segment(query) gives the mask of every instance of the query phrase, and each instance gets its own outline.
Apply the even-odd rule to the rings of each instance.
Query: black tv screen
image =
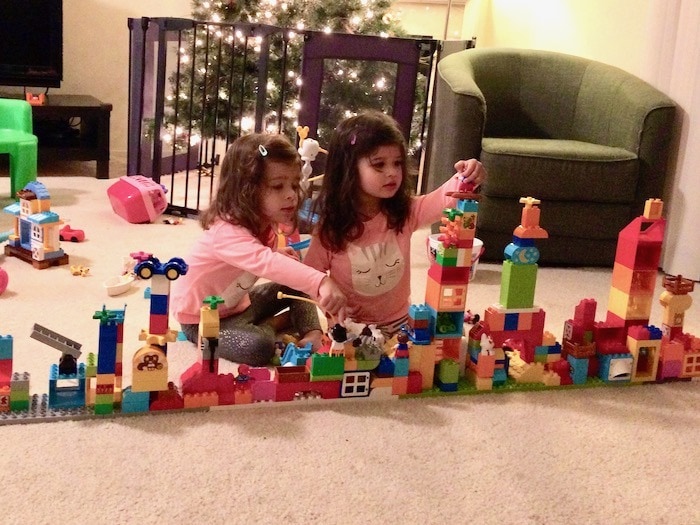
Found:
[[[36,87],[59,87],[63,76],[63,33],[62,0],[0,0],[0,85]]]

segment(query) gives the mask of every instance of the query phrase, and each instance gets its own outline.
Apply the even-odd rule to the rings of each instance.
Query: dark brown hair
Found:
[[[336,127],[330,141],[322,186],[314,209],[320,215],[318,235],[324,247],[333,251],[342,251],[348,243],[361,237],[364,231],[362,218],[353,202],[360,191],[358,163],[361,158],[368,157],[381,146],[393,145],[398,146],[403,157],[403,175],[400,187],[394,196],[381,201],[381,210],[387,217],[389,228],[401,233],[410,213],[411,193],[408,183],[407,152],[404,136],[394,119],[378,111],[367,111],[343,121]]]
[[[264,186],[266,167],[272,162],[297,165],[301,170],[301,161],[297,151],[286,136],[273,134],[253,133],[238,138],[231,144],[222,161],[217,192],[209,208],[200,214],[200,223],[204,229],[208,229],[217,218],[247,228],[263,242],[267,225],[261,223],[260,210],[261,193]],[[301,190],[298,201],[301,202]]]

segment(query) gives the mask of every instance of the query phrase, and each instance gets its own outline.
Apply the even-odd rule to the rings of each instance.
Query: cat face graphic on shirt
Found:
[[[350,262],[353,287],[359,294],[367,296],[377,296],[392,290],[400,280],[405,269],[405,262],[395,238],[391,238],[387,241],[361,247],[350,243],[347,251]]]

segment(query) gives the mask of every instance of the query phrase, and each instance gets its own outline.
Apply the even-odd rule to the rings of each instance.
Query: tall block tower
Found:
[[[658,199],[648,199],[643,214],[633,220],[619,233],[606,320],[608,324],[627,327],[637,325],[648,326],[661,253],[666,221],[662,218],[663,202]]]
[[[499,304],[489,307],[485,313],[484,320],[488,327],[489,333],[496,347],[500,347],[509,341],[518,343],[522,359],[528,362],[534,362],[536,346],[542,346],[544,329],[545,311],[534,305],[534,298],[540,252],[535,245],[535,240],[548,238],[548,233],[540,225],[540,201],[532,197],[522,197],[519,202],[524,205],[521,216],[521,224],[513,231],[513,241],[505,247]]]

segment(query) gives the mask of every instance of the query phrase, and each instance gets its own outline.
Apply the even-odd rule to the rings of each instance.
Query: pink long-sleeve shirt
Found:
[[[459,182],[457,177],[452,177],[439,188],[428,194],[414,198],[411,205],[411,213],[401,233],[388,228],[386,216],[381,213],[365,223],[363,236],[348,244],[344,251],[334,253],[324,248],[318,238],[313,238],[303,262],[321,271],[327,271],[346,296],[353,321],[368,324],[375,324],[392,333],[398,328],[396,324],[407,316],[410,297],[410,242],[412,234],[415,230],[439,220],[445,207],[455,207],[456,199],[445,194],[457,190]]]
[[[271,237],[269,243],[262,243],[246,228],[218,220],[196,241],[191,253],[185,260],[189,266],[188,272],[173,283],[170,302],[170,309],[178,323],[199,324],[201,307],[205,298],[212,295],[221,296],[225,302],[218,307],[220,316],[224,318],[245,310],[250,304],[250,298],[247,292],[259,278],[265,278],[303,292],[315,299],[325,274],[277,251],[275,239]]]

